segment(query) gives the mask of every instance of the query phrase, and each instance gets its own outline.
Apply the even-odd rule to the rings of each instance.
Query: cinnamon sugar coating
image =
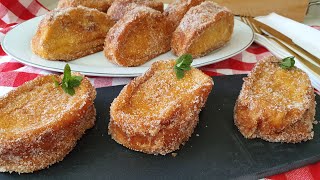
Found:
[[[203,56],[225,45],[231,38],[233,32],[234,24],[234,19],[233,15],[227,8],[219,6],[215,3],[209,1],[205,1],[199,5],[193,7],[187,12],[174,32],[172,36],[171,46],[172,52],[178,56],[180,56],[187,53],[192,55],[195,58]]]
[[[207,76],[199,70],[194,68],[186,72],[183,79],[177,79],[176,75],[173,68],[175,63],[174,59],[169,61],[160,61],[153,63],[150,69],[143,75],[136,78],[123,88],[119,95],[112,103],[110,109],[110,114],[109,133],[115,141],[130,149],[150,154],[159,154],[164,155],[178,149],[182,144],[188,140],[198,122],[201,109],[204,106],[208,96],[211,91],[213,84],[211,77]]]
[[[0,99],[0,172],[8,172],[29,173],[46,168],[51,165],[62,160],[70,152],[87,129],[91,128],[94,125],[96,112],[93,102],[96,96],[96,91],[87,78],[83,79],[80,86],[76,88],[74,97],[64,93],[61,87],[54,87],[53,77],[57,79],[63,78],[56,75],[48,75],[39,77],[34,80],[27,82],[16,89],[10,92],[4,97]]]
[[[309,78],[305,72],[295,67],[288,70],[283,69],[278,65],[279,60],[274,57],[268,57],[258,62],[252,71],[244,81],[242,88],[234,109],[234,120],[241,133],[247,138],[260,138],[272,142],[276,142],[297,143],[309,140],[313,138],[313,125],[315,114],[315,95]]]
[[[36,33],[32,39],[31,46],[33,53],[45,59],[52,60],[58,60],[69,61],[103,50],[104,40],[109,29],[113,26],[115,22],[105,14],[95,9],[80,6],[78,7],[70,7],[61,9],[57,9],[47,14],[41,21]]]
[[[171,24],[171,32],[173,32],[177,27],[180,23],[181,20],[187,12],[191,7],[196,6],[200,4],[206,0],[176,0],[174,1],[168,5],[168,7],[164,10],[164,14],[168,20]]]
[[[90,8],[94,8],[98,10],[106,13],[111,5],[113,1],[114,0],[59,0],[57,8],[61,8],[72,7],[82,6]]]
[[[125,14],[136,7],[141,6],[146,6],[159,11],[162,12],[163,12],[163,4],[164,3],[153,0],[115,0],[110,7],[107,13],[113,20],[117,21],[122,18]]]
[[[109,31],[105,40],[104,54],[110,62],[117,64],[121,66],[138,66],[148,61],[157,56],[170,50],[170,33],[168,30],[169,23],[166,19],[160,12],[145,6],[139,6],[130,11],[113,26]]]

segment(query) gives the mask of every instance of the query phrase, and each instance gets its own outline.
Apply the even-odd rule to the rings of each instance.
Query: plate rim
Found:
[[[45,15],[38,16],[23,22],[19,24],[9,31],[4,37],[1,42],[1,46],[4,52],[15,60],[16,60],[24,64],[46,70],[51,71],[54,73],[58,72],[62,73],[64,69],[60,68],[52,67],[27,61],[22,58],[18,57],[13,53],[9,50],[5,44],[7,36],[14,31],[11,31],[26,23],[37,18],[42,18],[47,14],[43,14]],[[251,37],[250,41],[243,47],[239,50],[237,51],[217,59],[207,61],[196,65],[191,65],[196,68],[200,67],[218,62],[222,61],[241,53],[242,52],[250,46],[254,41],[255,34],[254,33],[252,29],[246,24],[239,20],[234,17],[234,20],[241,24],[246,26],[250,28]],[[106,77],[136,77],[143,74],[146,70],[150,68],[151,67],[141,67],[140,65],[140,68],[145,68],[144,72],[121,73],[111,73],[105,72],[105,73],[79,70],[75,70],[73,69],[72,71],[81,73],[85,75],[91,76]],[[222,47],[217,50],[224,48],[225,46]]]

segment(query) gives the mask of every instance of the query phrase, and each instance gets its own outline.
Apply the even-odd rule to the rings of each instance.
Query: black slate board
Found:
[[[109,107],[112,101],[119,93],[123,86],[110,87],[97,89],[97,97],[95,101],[95,105],[97,110],[97,121],[95,127],[87,131],[75,148],[62,162],[55,164],[48,169],[42,170],[32,174],[0,173],[0,179],[120,179],[234,179],[257,179],[286,171],[315,162],[320,160],[320,125],[314,126],[315,134],[314,140],[299,144],[292,144],[270,143],[258,139],[254,140],[244,139],[233,123],[233,108],[237,97],[241,88],[243,76],[228,76],[214,77],[215,85],[208,99],[206,106],[200,114],[200,121],[191,139],[178,151],[178,155],[175,158],[170,155],[164,156],[160,156],[149,155],[129,150],[116,143],[107,134],[107,125],[109,121]],[[316,119],[320,121],[320,109],[318,104],[317,109]],[[320,99],[318,95],[315,100],[320,104]]]

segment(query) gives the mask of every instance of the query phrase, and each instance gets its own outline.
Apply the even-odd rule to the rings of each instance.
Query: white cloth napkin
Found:
[[[255,19],[273,28],[282,33],[293,40],[297,44],[312,54],[320,58],[320,31],[317,30],[310,27],[281,16],[275,13],[272,13],[268,15],[263,17],[256,17]],[[264,37],[258,34],[255,34],[255,42],[265,47],[277,57],[280,58],[284,58],[292,55],[284,49],[274,41]],[[296,66],[306,72],[308,75],[314,88],[320,91],[320,76],[315,73],[303,64],[296,57]],[[309,49],[318,49],[316,54]],[[303,57],[304,57],[312,62],[313,61],[302,55],[297,53]],[[308,43],[304,46],[303,43]],[[317,37],[311,37],[315,35]]]
[[[294,43],[298,45],[310,53],[319,58],[320,58],[320,31],[313,28],[309,26],[295,21],[282,16],[275,13],[271,13],[270,15],[258,17],[255,19],[269,26],[285,35],[291,39],[292,39]]]

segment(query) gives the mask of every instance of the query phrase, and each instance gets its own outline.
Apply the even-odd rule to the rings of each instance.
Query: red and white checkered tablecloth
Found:
[[[37,16],[47,13],[49,11],[36,0],[0,0],[0,39],[1,41],[5,34],[17,24]],[[55,72],[53,72],[25,65],[15,60],[6,54],[0,46],[0,97],[14,88],[19,86],[26,82],[44,74],[50,74]],[[247,74],[253,67],[255,63],[264,57],[272,54],[265,48],[256,44],[252,44],[250,47],[240,54],[237,55],[224,61],[202,67],[200,69],[207,74],[211,76],[229,75],[238,74]],[[313,164],[297,169],[281,174],[269,177],[266,179],[283,180],[297,179],[312,180],[320,179],[320,162]],[[96,88],[129,83],[128,82],[132,79],[130,78],[93,77],[89,77]]]

